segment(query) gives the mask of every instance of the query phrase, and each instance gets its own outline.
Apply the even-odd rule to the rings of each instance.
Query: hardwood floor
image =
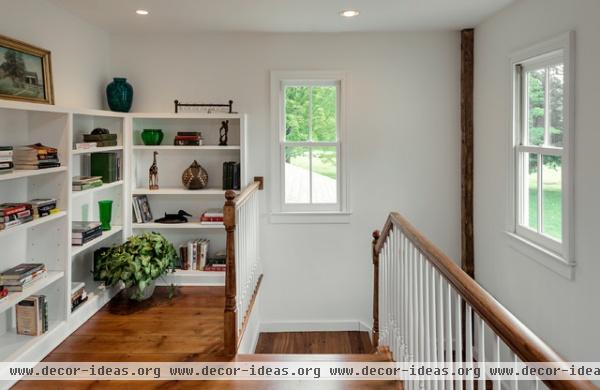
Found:
[[[372,344],[370,340],[368,332],[350,331],[341,331],[339,332],[296,332],[274,333],[261,333],[256,348],[256,353],[267,354],[367,354],[373,352]]]
[[[164,362],[269,361],[312,361],[316,360],[335,361],[386,361],[387,357],[375,355],[239,355],[232,359],[223,355],[223,333],[224,287],[178,287],[176,296],[169,300],[169,288],[157,288],[153,299],[138,304],[120,296],[115,298],[76,331],[46,357],[45,361],[64,362],[145,362],[160,361]],[[301,381],[219,381],[20,381],[13,389],[75,390],[84,389],[169,389],[249,390],[310,389],[401,389],[401,383],[390,381],[325,381],[321,382]],[[302,346],[315,351],[326,351],[342,344],[342,339],[349,341],[352,348],[366,348],[364,335],[344,335],[335,341],[298,343],[297,350]]]

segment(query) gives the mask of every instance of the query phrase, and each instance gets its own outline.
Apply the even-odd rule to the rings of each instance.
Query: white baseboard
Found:
[[[371,327],[358,320],[349,320],[345,321],[303,321],[265,322],[261,323],[259,328],[260,332],[299,332],[322,331],[364,331],[371,332]]]

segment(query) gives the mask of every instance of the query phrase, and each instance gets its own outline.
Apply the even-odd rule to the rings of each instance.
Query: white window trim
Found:
[[[346,134],[346,107],[347,85],[345,72],[337,71],[272,71],[270,79],[271,85],[271,146],[270,159],[272,183],[270,194],[271,212],[270,223],[349,223],[351,214],[349,210],[348,191],[348,144]],[[339,204],[337,210],[325,209],[319,210],[319,204],[309,210],[304,210],[300,207],[294,210],[286,208],[283,201],[284,191],[284,173],[281,166],[281,121],[283,117],[281,93],[283,83],[305,83],[309,81],[335,82],[339,84],[338,101],[338,158],[338,190]]]
[[[507,198],[509,202],[506,234],[512,248],[538,262],[557,273],[569,279],[574,279],[575,261],[574,257],[573,196],[573,159],[575,123],[574,107],[575,65],[574,57],[575,39],[575,33],[571,31],[557,37],[513,54],[510,60],[510,72],[512,83],[510,102],[512,112],[510,126],[512,130],[510,134],[508,155],[509,159],[508,189]],[[519,153],[517,149],[524,151],[527,146],[520,146],[520,117],[518,99],[520,95],[520,81],[515,70],[517,64],[523,63],[535,58],[543,63],[554,56],[559,52],[563,52],[564,68],[564,89],[565,93],[564,102],[564,120],[567,130],[563,137],[562,164],[562,179],[563,195],[562,207],[563,211],[562,226],[563,235],[562,244],[550,239],[540,240],[539,235],[528,234],[527,229],[520,227],[518,221],[517,185]],[[554,148],[545,148],[544,153],[555,154]],[[540,152],[538,147],[535,152]]]

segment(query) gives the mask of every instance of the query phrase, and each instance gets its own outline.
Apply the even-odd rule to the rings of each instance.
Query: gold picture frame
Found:
[[[49,104],[54,104],[54,97],[52,81],[51,52],[47,50],[4,36],[0,34],[0,98],[4,99]]]

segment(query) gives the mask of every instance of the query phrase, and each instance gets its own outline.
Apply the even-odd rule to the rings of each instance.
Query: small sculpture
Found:
[[[188,221],[189,220],[185,217],[191,217],[192,215],[183,210],[179,210],[177,214],[167,214],[166,212],[164,217],[156,220],[155,222],[158,223],[170,224],[187,223]]]
[[[205,188],[208,183],[208,175],[205,169],[195,160],[194,160],[192,164],[183,172],[182,177],[182,181],[184,186],[189,190],[197,190]]]
[[[108,129],[104,128],[96,128],[92,130],[91,134],[94,135],[103,135],[110,134],[110,132]]]
[[[158,155],[158,151],[154,151],[153,163],[150,168],[149,171],[149,189],[152,190],[157,190],[159,189],[158,180],[158,169],[156,156]]]
[[[228,130],[229,132],[228,126],[229,120],[225,120],[227,121],[222,121],[222,125],[220,129],[219,128],[220,138],[219,146],[227,146],[228,138]]]

